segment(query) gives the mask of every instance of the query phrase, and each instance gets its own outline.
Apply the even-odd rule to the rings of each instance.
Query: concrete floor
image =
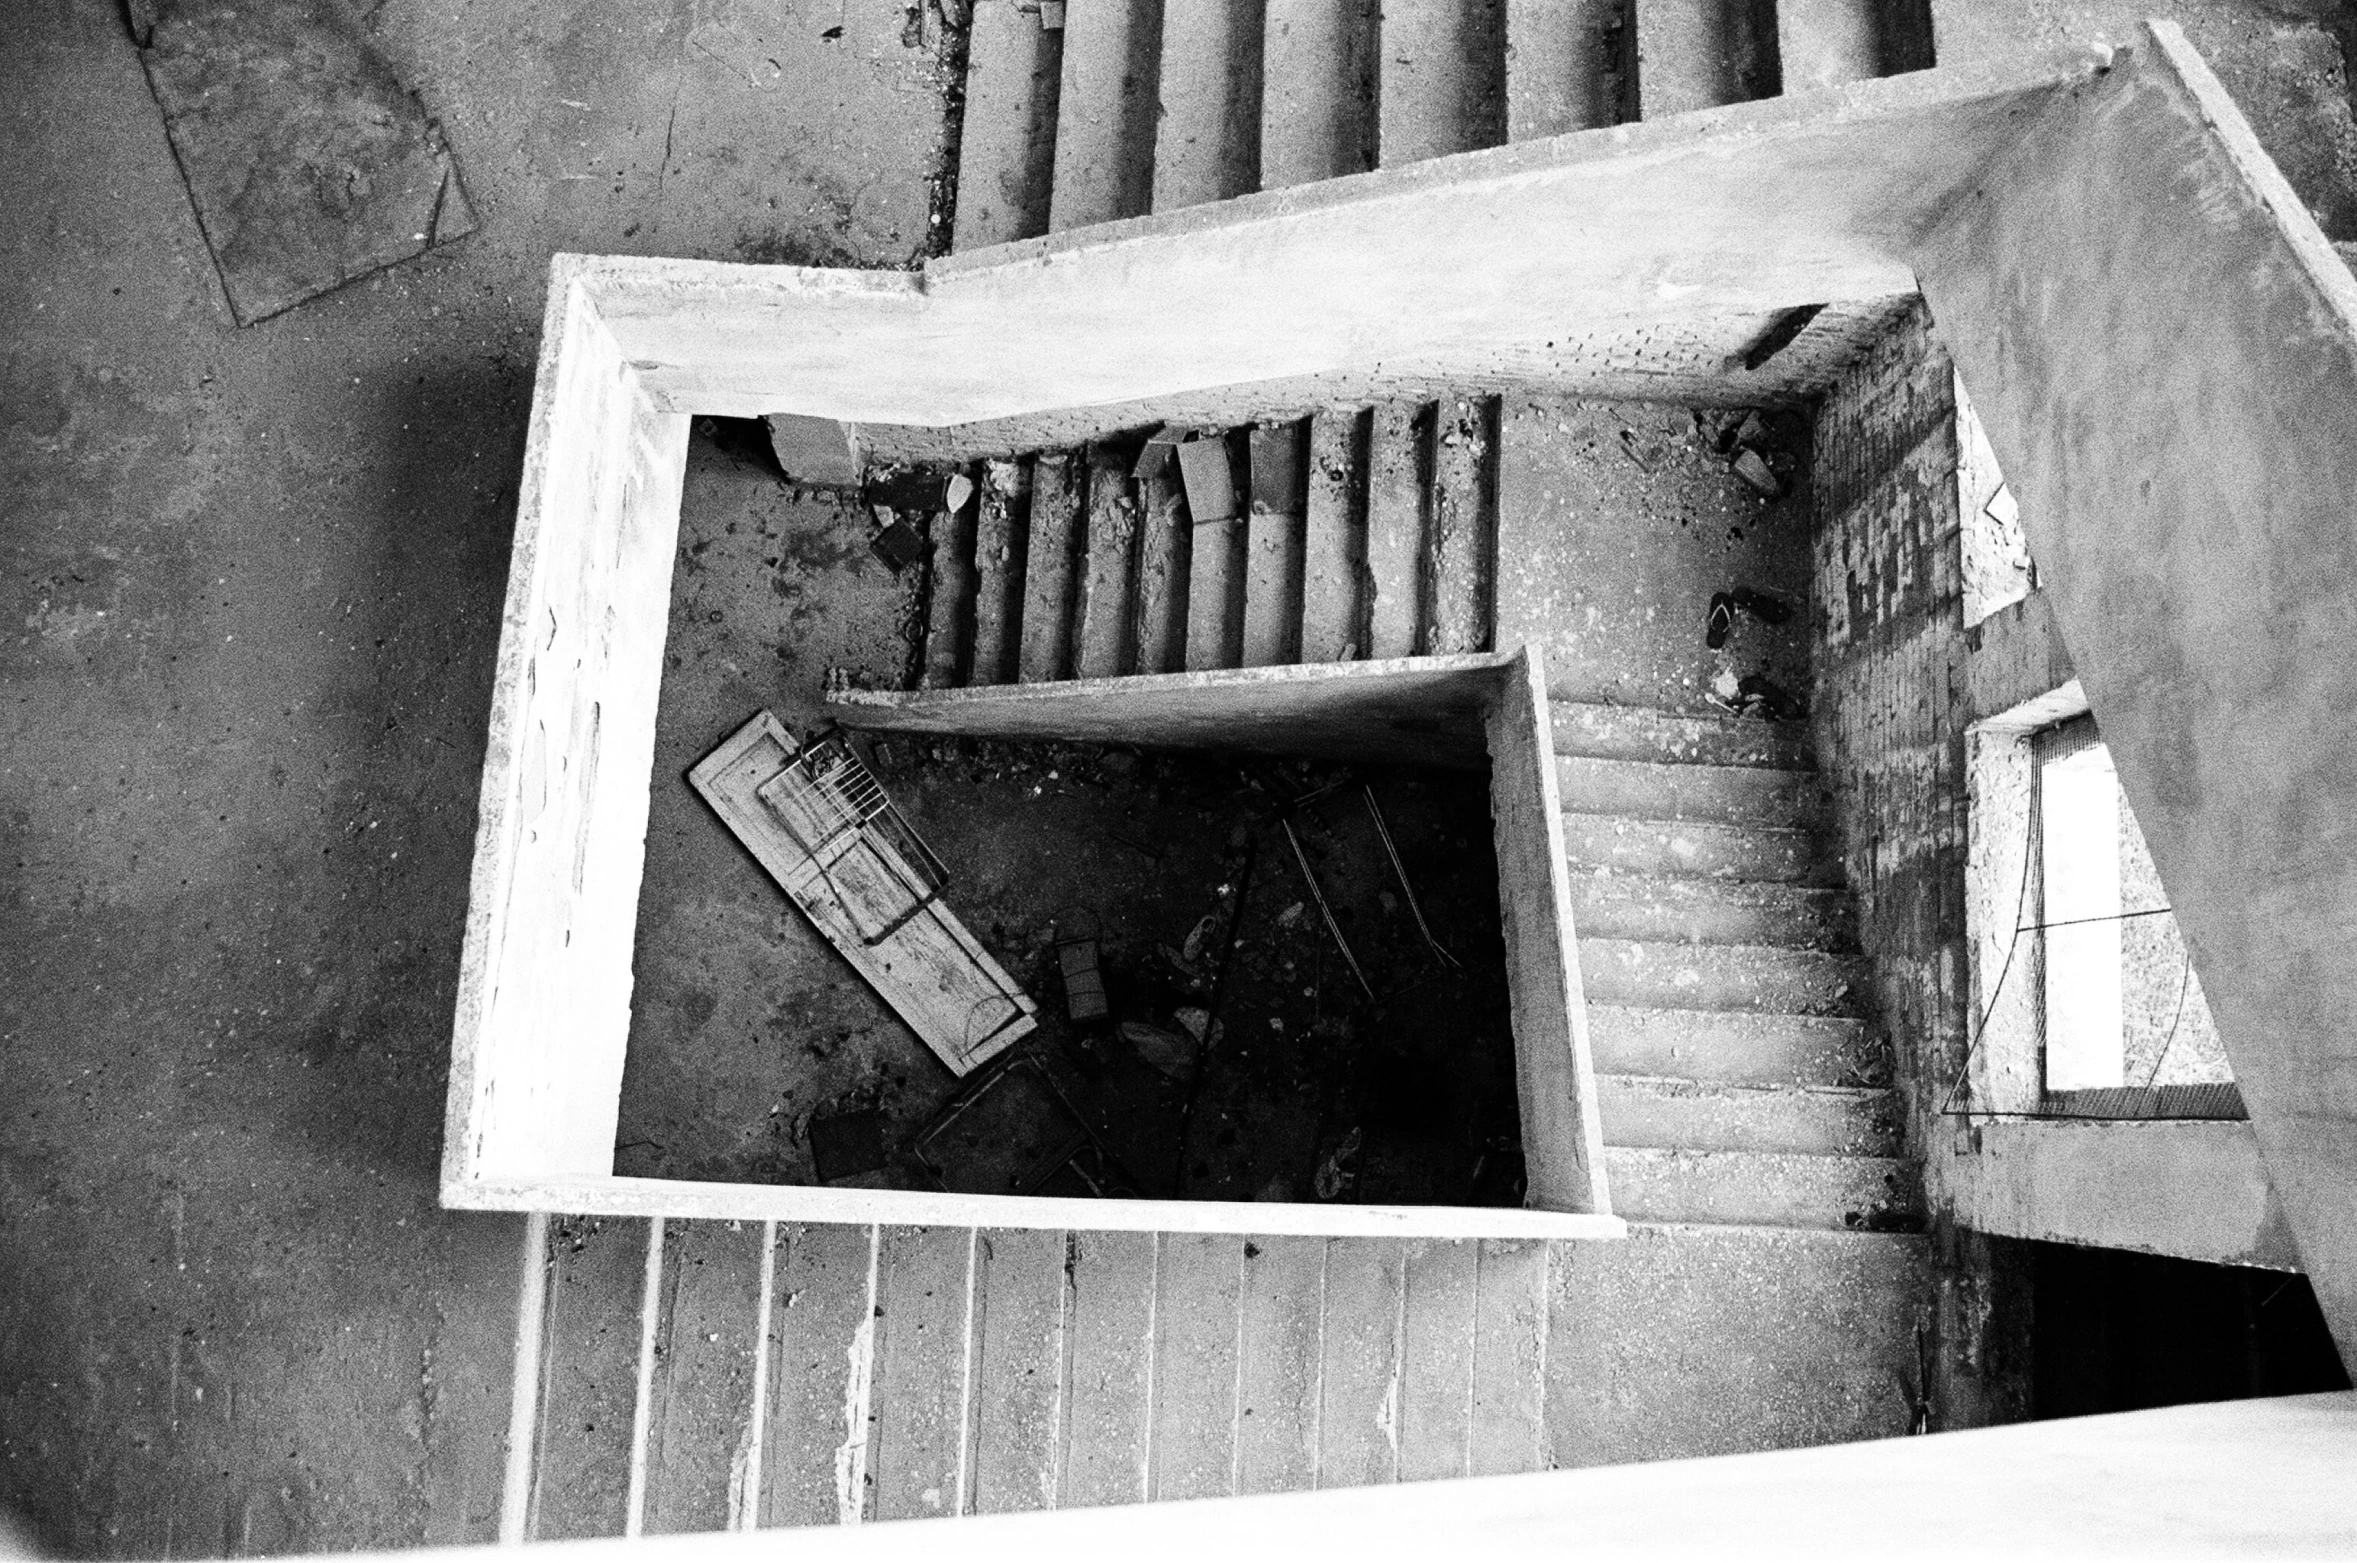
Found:
[[[74,1555],[206,1555],[484,1538],[495,1521],[522,1222],[436,1209],[443,1083],[486,709],[548,254],[569,249],[898,267],[926,247],[943,75],[891,4],[432,7],[394,0],[374,12],[379,43],[447,129],[484,222],[473,238],[247,330],[234,328],[118,8],[101,0],[0,7],[0,249],[0,512],[6,559],[0,751],[0,1052],[10,1086],[0,1129],[0,1506],[22,1512],[44,1545]]]
[[[0,909],[9,959],[0,1012],[8,1095],[0,1123],[0,1495],[51,1549],[77,1555],[209,1555],[487,1538],[494,1524],[522,1223],[435,1208],[443,1075],[497,620],[547,256],[566,249],[899,266],[927,249],[944,79],[886,0],[673,0],[596,9],[546,0],[447,11],[391,0],[371,13],[382,48],[450,134],[483,224],[474,238],[244,331],[232,325],[118,9],[104,0],[13,0],[0,10],[0,319],[0,539],[7,549],[0,657]],[[2350,237],[2352,137],[2323,5],[2187,3],[2170,8],[2232,44],[2221,66],[2336,237]],[[2089,10],[2017,3],[1979,29],[1996,47]],[[1661,1425],[1701,1416],[1727,1381],[1712,1369]]]

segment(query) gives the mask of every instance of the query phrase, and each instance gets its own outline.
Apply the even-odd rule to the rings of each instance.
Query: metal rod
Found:
[[[1376,1000],[1377,996],[1342,933],[1289,819],[1284,819],[1279,822],[1327,928],[1355,977],[1370,1000]]]
[[[1406,901],[1423,938],[1434,954],[1451,969],[1462,971],[1462,964],[1437,939],[1429,925],[1379,806],[1370,783],[1363,788],[1363,795],[1375,827],[1404,893]]]

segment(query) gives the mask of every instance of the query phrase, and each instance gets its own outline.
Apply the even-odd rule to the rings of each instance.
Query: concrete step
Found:
[[[1517,142],[1618,123],[1620,52],[1626,30],[1620,0],[1507,0],[1505,78],[1508,140]]]
[[[1074,671],[1081,678],[1116,676],[1132,672],[1135,661],[1136,602],[1139,508],[1132,494],[1129,459],[1121,453],[1097,446],[1088,453],[1085,472],[1085,534],[1082,546]]]
[[[1177,672],[1184,667],[1192,541],[1176,472],[1168,463],[1142,481],[1136,595],[1137,621],[1133,638],[1136,649],[1136,671],[1142,674]]]
[[[1367,450],[1371,418],[1366,412],[1345,411],[1316,414],[1311,420],[1305,496],[1305,544],[1301,652],[1305,662],[1352,660],[1366,650],[1367,491]]]
[[[928,688],[957,687],[969,681],[967,664],[973,640],[973,615],[977,597],[975,566],[977,505],[972,500],[954,512],[935,513],[930,520],[923,663],[920,686]]]
[[[1753,824],[1726,824],[1709,821],[1633,818],[1624,814],[1592,814],[1567,811],[1562,815],[1567,859],[1575,871],[1598,868],[1653,875],[1696,875],[1727,879],[1832,886],[1842,882],[1842,868],[1827,839],[1817,832]]]
[[[1385,167],[1502,144],[1505,139],[1505,0],[1384,0],[1381,6],[1378,129],[1379,163]]]
[[[1263,30],[1260,183],[1262,189],[1276,189],[1365,171],[1376,166],[1379,0],[1267,0]]]
[[[1153,210],[1166,211],[1247,194],[1259,188],[1262,99],[1262,0],[1161,0],[1162,21],[1152,195]]]
[[[1154,200],[1156,122],[1163,28],[1163,0],[1127,0],[1119,4],[1078,4],[1065,7],[1050,206],[1050,229],[1059,231],[1148,213]]]
[[[971,653],[966,662],[968,682],[979,686],[1013,682],[1017,676],[1027,559],[1030,467],[1021,461],[992,460],[985,463],[978,498]]]
[[[1412,402],[1386,402],[1371,410],[1367,440],[1365,491],[1368,639],[1366,654],[1375,660],[1413,655],[1422,651],[1426,517],[1430,490],[1432,409]]]
[[[1041,28],[1037,7],[1014,0],[973,0],[969,13],[964,106],[960,139],[953,248],[964,251],[1048,232],[1064,31]]]
[[[1586,1013],[1594,1066],[1599,1072],[1661,1076],[1739,1084],[1833,1086],[1887,1079],[1889,1073],[1870,1023],[1856,1017],[1758,1013],[1735,1010],[1696,1010],[1604,1003],[1591,996]]]
[[[1741,1151],[1807,1155],[1891,1157],[1900,1153],[1902,1108],[1889,1089],[1739,1085],[1652,1076],[1601,1074],[1596,1077],[1604,1140],[1610,1146],[1675,1150]]]
[[[1743,1225],[1874,1231],[1912,1231],[1921,1221],[1920,1198],[1906,1162],[1888,1158],[1840,1155],[1799,1155],[1745,1151],[1699,1151],[1607,1146],[1605,1157],[1614,1211],[1630,1221]]]
[[[1641,118],[1650,119],[1772,96],[1779,90],[1775,53],[1775,0],[1634,0],[1634,23],[1637,60],[1637,100]]]
[[[1864,973],[1860,958],[1787,946],[1695,944],[1586,938],[1579,940],[1580,965],[1588,998],[1602,1004],[1801,1015],[1855,1015]]]
[[[1435,404],[1424,547],[1429,595],[1425,649],[1436,655],[1487,650],[1494,617],[1496,518],[1495,512],[1498,405],[1495,397],[1460,397]]]
[[[1819,829],[1831,823],[1831,797],[1814,772],[1752,766],[1661,763],[1567,754],[1557,757],[1557,773],[1563,808],[1585,813]]]
[[[1306,463],[1309,432],[1307,420],[1254,427],[1250,434],[1242,665],[1252,667],[1299,662],[1304,610]]]
[[[1806,724],[1706,714],[1682,714],[1557,697],[1551,702],[1554,748],[1559,755],[1682,764],[1761,767],[1793,771],[1814,770],[1815,764]]]
[[[1838,951],[1855,949],[1854,908],[1846,890],[1763,882],[1588,870],[1571,875],[1575,927],[1580,937],[1686,943],[1779,945]]]
[[[1021,682],[1056,681],[1072,676],[1079,563],[1085,528],[1082,511],[1085,470],[1083,461],[1070,453],[1048,452],[1030,459],[1030,494],[1017,672]]]
[[[1890,8],[1871,0],[1777,0],[1775,19],[1782,92],[1789,94],[1824,89],[1884,74],[1881,59],[1881,13]]]

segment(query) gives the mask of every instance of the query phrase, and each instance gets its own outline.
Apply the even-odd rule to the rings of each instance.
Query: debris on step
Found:
[[[1190,520],[1196,527],[1231,520],[1237,517],[1237,498],[1227,440],[1216,436],[1189,440],[1175,448]]]
[[[840,733],[803,747],[771,712],[762,710],[690,770],[689,782],[829,942],[876,990],[955,1075],[966,1075],[1036,1028],[1036,1005],[939,898],[946,872]]]
[[[945,486],[942,508],[952,514],[961,512],[972,499],[976,491],[975,484],[967,474],[959,472],[951,475]]]
[[[1068,1017],[1077,1024],[1087,1025],[1106,1019],[1110,1013],[1103,978],[1099,964],[1099,941],[1093,937],[1065,940],[1057,945],[1058,962],[1066,994]]]
[[[807,1128],[809,1146],[819,1182],[828,1184],[883,1169],[887,1162],[883,1114],[873,1107],[811,1118]]]
[[[854,427],[834,420],[795,414],[768,414],[764,419],[774,454],[788,483],[804,489],[849,490],[861,487],[862,461]]]
[[[1807,703],[1764,674],[1744,675],[1738,682],[1733,701],[1738,714],[1749,715],[1756,714],[1778,722],[1804,720],[1808,713]]]
[[[193,205],[237,322],[244,326],[475,231],[476,221],[441,128],[397,79],[354,9],[307,0],[127,0],[127,20]]]
[[[1718,592],[1710,598],[1706,616],[1706,647],[1716,651],[1724,646],[1732,629],[1733,617],[1732,599],[1728,593]],[[1721,675],[1730,681],[1730,686],[1724,693],[1724,698],[1733,698],[1732,673]]]
[[[1730,464],[1732,470],[1739,478],[1765,498],[1774,499],[1784,494],[1784,485],[1759,451],[1749,446],[1743,446],[1738,449]]]
[[[1197,1041],[1185,1035],[1140,1021],[1122,1021],[1116,1028],[1117,1034],[1147,1064],[1174,1081],[1184,1081],[1192,1070],[1198,1051]]]
[[[922,560],[928,547],[924,532],[907,517],[898,515],[888,508],[879,506],[875,512],[882,525],[869,537],[871,551],[896,574]]]

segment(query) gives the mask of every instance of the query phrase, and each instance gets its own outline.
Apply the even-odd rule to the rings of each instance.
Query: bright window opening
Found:
[[[2156,869],[2092,717],[2082,717],[2039,732],[2033,739],[2038,839],[2037,887],[2043,1086],[2050,1099],[2077,1093],[2223,1085],[2233,1074]]]

